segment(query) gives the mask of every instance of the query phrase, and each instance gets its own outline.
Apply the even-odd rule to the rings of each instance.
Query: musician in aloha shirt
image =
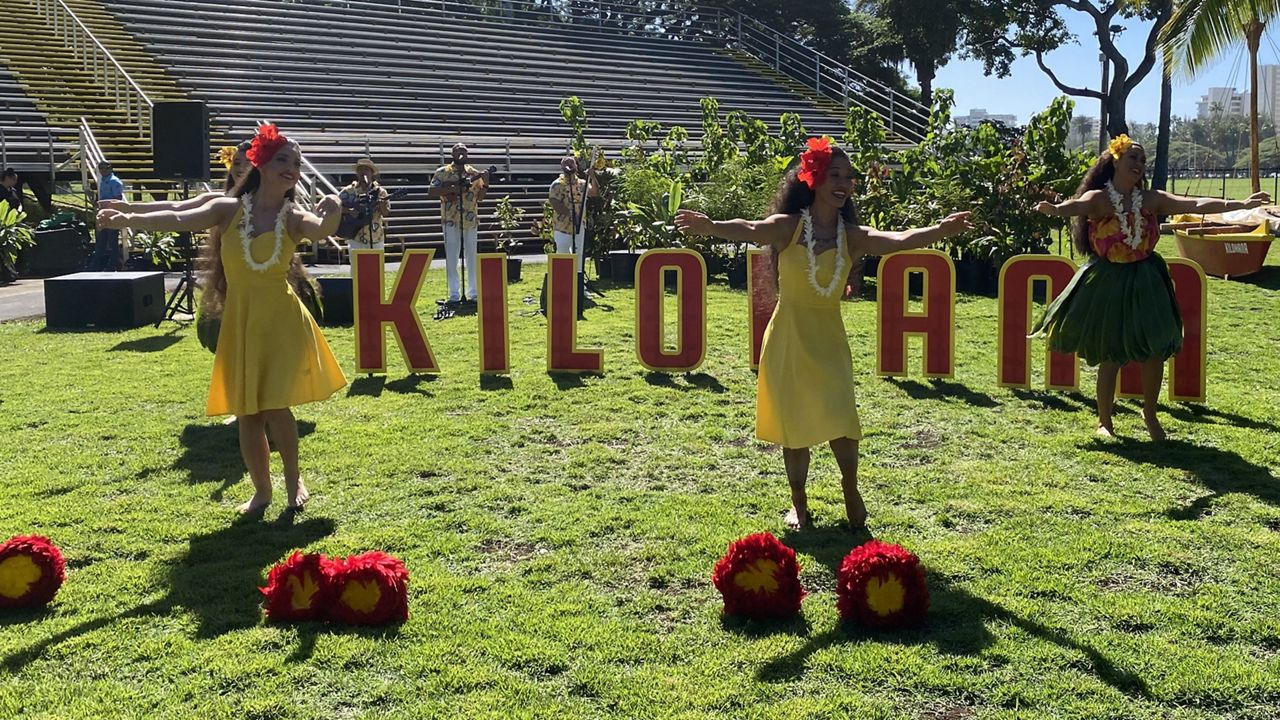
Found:
[[[377,183],[378,168],[370,158],[362,158],[354,166],[358,178],[342,189],[339,196],[342,202],[344,215],[351,217],[357,216],[357,198],[372,193],[378,197],[378,204],[374,207],[372,222],[367,221],[359,227],[355,236],[347,243],[350,251],[365,249],[383,250],[385,241],[385,218],[390,212],[390,202],[388,192]]]
[[[457,263],[460,245],[465,245],[465,261],[467,273],[467,300],[475,300],[477,291],[476,270],[476,256],[478,237],[478,206],[487,193],[488,173],[467,164],[468,150],[465,144],[459,143],[452,147],[453,163],[436,168],[428,193],[429,197],[440,199],[445,247],[449,303],[461,300],[460,276]],[[459,212],[459,195],[463,204]]]

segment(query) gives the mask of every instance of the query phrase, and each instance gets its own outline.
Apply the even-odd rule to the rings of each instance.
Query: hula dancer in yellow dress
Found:
[[[254,167],[229,197],[213,199],[196,209],[135,214],[106,209],[98,213],[99,226],[111,228],[131,227],[155,231],[191,232],[212,229],[206,249],[205,308],[220,312],[222,320],[206,411],[210,416],[237,414],[241,452],[254,486],[254,497],[239,507],[240,512],[260,511],[270,504],[272,497],[267,430],[281,455],[289,510],[300,510],[309,496],[299,474],[297,424],[290,407],[327,398],[347,382],[315,321],[287,282],[289,259],[300,239],[320,240],[333,234],[342,215],[339,198],[327,195],[316,207],[317,215],[295,206],[291,200],[302,169],[300,146],[277,132],[274,125],[261,126],[246,155]]]
[[[857,485],[858,443],[862,435],[856,408],[851,356],[840,310],[840,300],[849,272],[863,255],[879,255],[926,246],[971,228],[967,213],[954,213],[936,226],[888,233],[858,223],[852,191],[853,170],[847,155],[826,138],[811,139],[797,166],[786,174],[773,201],[771,213],[765,220],[713,221],[701,213],[681,210],[675,223],[683,232],[770,247],[775,253],[780,298],[765,333],[757,384],[757,438],[781,445],[793,503],[785,522],[793,529],[810,525],[806,488],[811,446],[829,443],[840,468],[847,517],[851,530],[865,527],[867,512]]]
[[[1142,364],[1143,416],[1151,438],[1158,441],[1166,437],[1156,414],[1165,361],[1182,349],[1183,327],[1167,265],[1154,249],[1159,239],[1159,216],[1186,213],[1211,213],[1258,207],[1270,201],[1267,193],[1258,193],[1243,201],[1183,197],[1145,188],[1146,152],[1126,135],[1116,137],[1083,179],[1075,198],[1058,204],[1041,201],[1036,210],[1051,216],[1074,216],[1073,237],[1076,250],[1088,258],[1067,287],[1047,308],[1044,316],[1033,330],[1033,335],[1047,335],[1049,348],[1062,353],[1077,354],[1089,364],[1099,366],[1097,385],[1098,435],[1113,436],[1112,414],[1119,369],[1130,361]]]

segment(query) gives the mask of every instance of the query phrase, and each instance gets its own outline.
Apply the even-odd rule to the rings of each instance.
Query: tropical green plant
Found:
[[[523,222],[525,215],[524,209],[518,206],[511,201],[510,195],[506,195],[497,202],[495,209],[495,216],[498,222],[499,230],[496,246],[501,252],[508,252],[517,245],[516,232]]]
[[[0,201],[0,261],[3,265],[3,274],[7,276],[13,276],[18,252],[34,244],[33,231],[23,223],[27,216],[22,210],[10,207],[7,201]]]
[[[625,235],[630,250],[678,245],[680,236],[674,225],[675,214],[681,209],[684,198],[684,185],[681,180],[667,180],[666,189],[661,195],[644,202],[628,202],[623,210],[619,211],[620,226]]]
[[[141,255],[144,263],[152,267],[161,267],[169,269],[182,260],[182,254],[176,243],[176,235],[172,233],[165,233],[141,231],[134,231],[131,242],[134,251]]]

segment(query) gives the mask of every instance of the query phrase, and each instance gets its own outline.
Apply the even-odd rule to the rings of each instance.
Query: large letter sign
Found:
[[[575,285],[576,277],[576,254],[548,254],[548,299],[547,303],[548,343],[547,372],[578,372],[603,373],[603,351],[599,349],[581,349],[577,347],[576,321],[578,296]]]
[[[877,373],[882,376],[907,376],[907,346],[909,337],[918,336],[924,339],[924,376],[929,377],[954,377],[954,303],[955,269],[950,257],[936,250],[914,250],[890,254],[882,258],[878,270]],[[923,311],[913,311],[909,309],[908,276],[912,272],[924,272]]]
[[[410,250],[405,253],[393,287],[390,301],[384,301],[383,284],[385,270],[383,253],[375,250],[359,250],[352,253],[353,273],[353,297],[356,339],[357,371],[363,373],[386,372],[385,347],[385,328],[390,325],[410,373],[436,373],[440,371],[427,340],[425,332],[415,308],[426,271],[430,266],[434,250]]]
[[[758,369],[765,331],[777,304],[777,291],[774,266],[774,255],[771,250],[751,249],[747,255],[747,278],[751,369]]]
[[[1050,302],[1064,290],[1076,272],[1076,265],[1065,257],[1042,255],[1019,255],[1008,260],[1000,271],[998,302],[999,312],[998,335],[998,385],[1002,387],[1030,388],[1031,384],[1030,341],[1027,335],[1032,323],[1032,282],[1040,278],[1048,282],[1049,289],[1048,298]],[[1079,385],[1079,364],[1075,355],[1046,351],[1046,368],[1045,387],[1051,390],[1076,390]]]
[[[477,256],[477,281],[479,346],[481,374],[510,374],[509,334],[507,257],[505,253],[486,253]]]
[[[1207,323],[1207,277],[1199,264],[1183,258],[1168,258],[1167,261],[1184,327],[1184,340],[1182,350],[1169,361],[1168,401],[1201,402],[1206,399]],[[1136,398],[1142,397],[1141,366],[1137,363],[1130,363],[1122,368],[1119,388],[1121,397]]]
[[[704,363],[706,348],[706,265],[701,255],[687,248],[646,251],[638,260],[636,271],[636,354],[641,365],[649,370],[671,372],[692,372]],[[674,268],[677,275],[677,336],[675,350],[667,350],[664,341],[664,277],[666,268]]]

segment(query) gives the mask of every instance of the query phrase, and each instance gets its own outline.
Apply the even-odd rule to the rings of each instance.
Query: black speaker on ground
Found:
[[[208,181],[210,177],[210,150],[208,109],[203,102],[191,101],[169,101],[155,103],[152,114],[152,145],[154,173],[157,178],[197,181]]]
[[[129,328],[159,323],[163,318],[165,306],[164,274],[160,272],[82,272],[44,280],[46,326],[53,328],[98,327]]]
[[[353,299],[353,285],[351,276],[323,276],[316,278],[321,290],[321,297],[323,304],[323,318],[316,319],[326,326],[349,326],[354,324]]]

